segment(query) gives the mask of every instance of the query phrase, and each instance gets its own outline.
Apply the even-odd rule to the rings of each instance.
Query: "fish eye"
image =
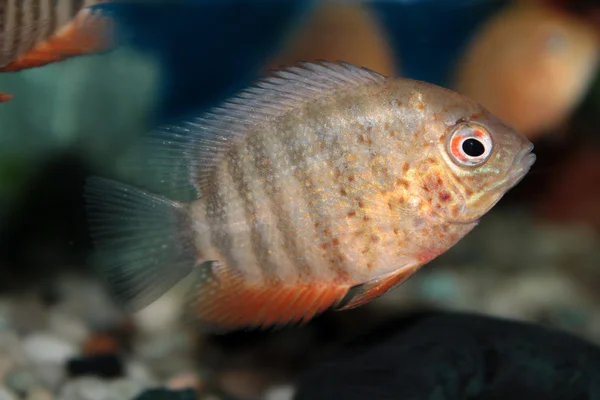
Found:
[[[450,137],[449,146],[449,152],[454,162],[461,166],[478,166],[486,162],[492,150],[493,145],[491,136],[487,130],[481,125],[473,123],[461,123],[455,127]]]

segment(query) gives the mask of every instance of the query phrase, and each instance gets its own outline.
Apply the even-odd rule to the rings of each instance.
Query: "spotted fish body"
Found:
[[[257,127],[235,146],[218,167],[205,192],[206,200],[195,203],[197,219],[212,229],[200,236],[199,250],[210,259],[222,259],[230,265],[237,265],[252,278],[272,280],[297,280],[326,279],[355,284],[393,271],[400,265],[419,263],[417,258],[444,251],[470,228],[470,224],[450,226],[435,215],[436,207],[456,205],[444,184],[436,181],[445,178],[434,168],[441,160],[426,157],[426,149],[434,145],[423,132],[426,110],[407,113],[408,107],[387,107],[390,86],[377,84],[351,91],[345,96],[305,104],[300,110],[286,114],[280,121]],[[431,183],[432,196],[424,196],[424,180]],[[427,235],[432,231],[440,240],[433,244]],[[412,155],[406,142],[412,142],[418,152]],[[413,107],[418,107],[419,97],[415,92]],[[443,202],[438,198],[445,193],[450,197]],[[406,128],[405,123],[415,126],[412,130]],[[359,113],[361,119],[351,118]],[[278,132],[282,124],[286,129]]]
[[[161,128],[150,134],[142,148],[145,159],[142,169],[160,183],[151,189],[174,194],[191,183],[200,199],[189,202],[177,202],[97,178],[91,180],[87,191],[93,227],[102,261],[98,264],[121,301],[137,309],[151,301],[197,265],[199,288],[191,296],[190,310],[205,325],[223,330],[306,321],[328,308],[343,309],[361,305],[399,285],[421,266],[450,248],[476,225],[478,220],[528,171],[534,160],[529,142],[477,104],[456,93],[424,82],[390,78],[347,64],[304,64],[266,79],[205,116],[181,125]],[[485,156],[465,157],[457,147],[466,140],[479,140]],[[130,215],[130,221],[148,224],[142,232],[128,225],[120,229],[108,221]],[[169,220],[150,221],[163,208]],[[143,253],[152,241],[163,248]]]
[[[89,7],[108,2],[108,0],[0,0],[0,72],[12,72],[44,65],[71,57],[106,50],[111,47],[108,20],[97,13],[93,12]]]

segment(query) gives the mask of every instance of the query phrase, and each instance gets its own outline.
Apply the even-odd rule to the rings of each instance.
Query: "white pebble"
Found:
[[[275,386],[270,388],[266,391],[264,396],[264,400],[292,400],[295,394],[295,390],[293,386],[289,385],[283,386]]]
[[[126,364],[126,376],[133,380],[142,384],[146,386],[153,385],[158,383],[156,379],[152,373],[146,365],[141,362],[137,360],[129,360]]]
[[[0,400],[17,400],[17,397],[5,388],[1,387],[0,388]]]
[[[87,326],[93,330],[100,330],[108,327],[112,327],[119,323],[122,319],[124,314],[114,303],[108,295],[105,288],[98,281],[72,276],[64,276],[58,281],[58,285],[62,294],[62,300],[55,308],[82,321]]]
[[[176,331],[169,332],[167,331],[160,334],[143,336],[139,338],[135,344],[135,353],[139,360],[145,363],[159,379],[165,379],[174,375],[183,370],[188,370],[194,368],[192,356],[193,348],[192,338],[186,332]]]
[[[23,341],[23,348],[26,355],[33,363],[44,363],[63,364],[70,358],[77,355],[78,352],[76,346],[59,337],[46,333],[35,333],[26,337]]]
[[[31,293],[25,293],[16,297],[11,310],[10,323],[13,329],[18,332],[27,333],[45,329],[47,325],[47,319],[48,317],[47,308],[41,301],[38,296]]]
[[[134,315],[135,324],[142,332],[151,333],[156,333],[173,328],[179,321],[181,306],[181,299],[171,293],[167,293],[145,308]]]
[[[106,400],[129,399],[133,399],[146,389],[143,385],[131,380],[122,379],[112,380],[104,380],[94,377],[82,377],[68,382],[64,385],[57,399],[60,400]]]
[[[5,386],[6,386],[18,394],[22,394],[27,393],[37,386],[39,385],[39,381],[35,375],[30,371],[26,369],[16,368],[11,370],[5,375],[4,382]]]
[[[49,320],[49,327],[51,332],[73,344],[81,345],[90,335],[90,330],[85,325],[82,320],[74,316],[59,310],[55,310],[50,313]]]
[[[0,383],[4,378],[5,374],[11,369],[17,367],[22,367],[26,365],[27,359],[22,348],[20,340],[15,333],[3,332],[0,335]]]
[[[23,348],[26,355],[38,376],[44,384],[52,388],[56,388],[61,382],[65,375],[65,364],[67,360],[77,355],[78,353],[76,346],[60,338],[47,333],[36,333],[30,335],[23,340]]]
[[[51,392],[46,389],[41,388],[37,388],[35,389],[34,389],[27,395],[26,400],[53,400],[53,396]]]

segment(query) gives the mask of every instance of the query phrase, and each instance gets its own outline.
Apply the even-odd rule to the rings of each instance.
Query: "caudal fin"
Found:
[[[118,302],[129,311],[139,310],[154,301],[191,272],[196,263],[197,257],[191,219],[184,204],[154,195],[121,183],[97,177],[88,178],[85,188],[86,205],[91,235],[97,251],[91,262],[99,274],[108,284],[108,288]]]

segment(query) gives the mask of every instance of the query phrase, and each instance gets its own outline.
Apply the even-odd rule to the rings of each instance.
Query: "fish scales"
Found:
[[[118,236],[134,235],[138,241],[129,240],[131,248],[111,249],[108,239],[97,239],[108,259],[101,267],[112,276],[123,275],[138,292],[163,293],[171,282],[195,270],[199,280],[186,309],[206,328],[221,330],[302,323],[329,308],[340,310],[359,306],[400,285],[425,264],[449,249],[476,226],[480,218],[523,178],[535,161],[531,142],[476,103],[455,92],[423,82],[386,78],[348,64],[320,63],[306,63],[275,74],[199,119],[152,132],[145,153],[149,158],[141,171],[163,177],[178,176],[169,189],[181,193],[193,188],[199,197],[186,203],[174,203],[167,198],[101,179],[92,180],[86,192],[94,203],[98,228]],[[121,227],[110,220],[140,204],[144,206],[135,215],[147,213],[149,227],[163,229],[164,249],[175,249],[170,253],[154,253],[131,261],[128,251],[137,252],[158,234]],[[124,303],[137,306],[153,299],[150,295],[134,298],[116,289]],[[128,270],[133,269],[155,277],[154,283],[137,277]],[[173,260],[174,268],[155,262],[157,256]],[[116,201],[123,191],[131,195],[129,202]]]
[[[242,197],[247,220],[250,226],[250,231],[251,249],[260,266],[264,281],[272,281],[277,279],[277,268],[290,269],[289,260],[284,256],[282,248],[282,235],[275,223],[276,219],[273,210],[268,204],[266,190],[263,180],[255,164],[256,154],[249,148],[237,147],[238,151],[232,153],[228,160],[232,165],[232,175],[237,192]]]
[[[285,141],[273,128],[264,127],[246,141],[249,151],[254,154],[254,167],[259,181],[263,184],[265,193],[268,197],[267,206],[272,213],[274,218],[273,225],[282,236],[281,248],[276,248],[286,260],[280,267],[278,260],[274,271],[279,279],[290,279],[303,281],[309,279],[315,271],[310,268],[315,262],[311,259],[309,249],[314,242],[314,235],[316,231],[305,211],[307,206],[300,184],[292,172],[293,165],[286,150],[287,145]]]
[[[203,256],[228,262],[234,262],[236,256],[232,255],[233,239],[230,233],[230,229],[233,229],[235,221],[244,221],[241,215],[236,215],[235,211],[239,210],[240,208],[235,207],[239,202],[226,192],[233,190],[234,183],[228,168],[227,164],[220,170],[219,179],[221,183],[219,190],[215,192],[213,196],[207,197],[206,203],[206,207],[197,213],[206,223],[210,237],[210,247],[199,247]],[[199,234],[197,239],[201,240],[203,235]],[[206,225],[199,225],[203,228]],[[204,211],[205,215],[200,214]]]
[[[377,248],[373,242],[379,240],[383,222],[369,209],[365,199],[371,193],[382,190],[383,186],[388,186],[390,182],[376,182],[386,177],[373,173],[382,161],[385,169],[393,169],[403,157],[401,146],[394,146],[388,135],[380,135],[389,116],[379,111],[377,93],[386,90],[386,85],[377,88],[359,89],[360,94],[349,95],[338,102],[338,108],[345,110],[347,115],[337,121],[337,131],[339,147],[330,152],[330,157],[333,161],[335,175],[340,185],[339,192],[335,194],[338,203],[337,208],[343,211],[344,224],[336,223],[337,237],[344,244],[346,257],[349,257],[352,265],[362,265],[359,269],[351,269],[354,280],[361,279],[365,268],[371,273],[376,273],[378,263],[385,261],[385,254],[378,254],[373,250]],[[398,149],[393,151],[393,159],[384,156],[391,148]],[[351,115],[360,115],[361,117],[353,121]]]
[[[312,246],[304,250],[308,252],[314,252],[315,263],[311,268],[315,273],[316,279],[333,277],[338,280],[342,280],[345,276],[343,251],[336,242],[332,243],[334,233],[331,229],[335,216],[328,212],[327,204],[332,202],[330,194],[340,187],[335,179],[331,162],[327,153],[339,145],[335,137],[328,135],[330,128],[316,120],[311,120],[309,115],[310,109],[298,110],[290,129],[282,131],[288,134],[281,140],[289,145],[288,153],[291,157],[291,164],[298,166],[291,171],[291,179],[296,179],[303,192],[303,198],[307,205],[307,212],[312,222],[317,235]],[[335,105],[322,101],[318,105],[329,108]],[[313,121],[308,124],[300,121]]]
[[[326,248],[325,253],[329,262],[339,278],[345,275],[347,280],[352,276],[362,275],[362,267],[355,271],[357,265],[373,264],[375,260],[367,261],[364,254],[355,251],[357,241],[361,239],[367,231],[372,232],[378,230],[378,220],[361,209],[361,197],[364,193],[360,186],[361,181],[369,182],[372,177],[367,171],[363,171],[361,165],[368,165],[369,153],[378,154],[377,149],[386,149],[391,144],[386,136],[373,134],[380,128],[375,121],[381,117],[368,112],[364,105],[361,110],[353,107],[343,99],[329,99],[307,105],[305,110],[288,114],[287,117],[292,119],[291,128],[282,130],[287,134],[283,140],[290,145],[290,152],[296,155],[293,163],[299,166],[295,171],[297,180],[305,183],[305,192],[313,206],[311,215],[315,215],[320,228],[319,245]],[[367,115],[364,126],[351,126],[349,113]],[[362,98],[356,93],[359,89],[348,95],[359,104],[366,104],[363,100],[368,100],[369,94],[365,90]],[[393,168],[397,161],[387,159],[383,162]],[[368,243],[361,248],[370,249],[374,247]],[[394,158],[403,156],[394,151]],[[307,126],[303,121],[311,121],[311,126]],[[374,253],[369,251],[368,257],[375,257]],[[356,134],[362,131],[367,138]]]
[[[389,218],[380,218],[390,212],[363,205],[366,191],[380,193],[390,189],[395,179],[402,176],[402,152],[387,150],[395,147],[412,132],[405,132],[392,136],[386,126],[391,110],[382,114],[377,100],[383,101],[388,88],[381,86],[378,93],[371,88],[360,88],[349,93],[347,97],[328,99],[310,103],[271,122],[254,128],[223,163],[233,162],[237,167],[230,183],[237,182],[237,192],[233,191],[217,176],[214,180],[220,203],[235,204],[234,195],[245,199],[246,220],[254,221],[250,233],[254,258],[258,263],[252,270],[262,270],[265,278],[291,278],[299,265],[306,271],[314,271],[316,279],[333,278],[353,283],[368,276],[384,273],[406,259],[406,255],[397,251],[407,247],[407,241],[401,242],[394,240],[393,230],[399,231],[398,226],[390,224]],[[311,247],[300,240],[307,236],[303,231],[309,227],[295,228],[302,219],[290,219],[289,208],[302,209],[295,204],[295,198],[303,199],[310,210],[308,214],[318,227],[318,239]],[[252,261],[243,257],[238,260],[228,257],[231,266],[242,270],[252,267]],[[351,118],[346,114],[359,114],[364,116],[361,123],[351,123]],[[380,168],[390,169],[385,180],[381,180],[377,173]],[[238,248],[239,236],[228,242],[228,249]],[[258,230],[259,221],[273,221],[265,224],[269,229]],[[306,260],[313,251],[312,263],[305,265],[297,260]],[[280,151],[274,143],[286,143],[287,151]],[[292,185],[302,189],[300,192],[291,190]],[[378,241],[384,242],[384,246],[373,246]],[[247,160],[245,164],[239,166],[239,160]],[[286,130],[279,126],[290,126]],[[309,276],[301,272],[300,276]]]
[[[345,266],[344,253],[334,239],[332,245],[326,246],[332,242],[331,217],[322,203],[327,202],[328,192],[322,188],[336,189],[340,185],[334,180],[332,164],[329,162],[328,151],[339,145],[336,135],[327,136],[323,134],[324,126],[311,126],[307,129],[306,124],[293,124],[291,128],[282,130],[279,124],[285,124],[285,116],[270,123],[270,128],[261,127],[247,136],[247,140],[239,148],[249,148],[260,154],[264,162],[258,178],[268,189],[267,193],[272,200],[270,209],[303,209],[301,204],[296,204],[298,198],[309,207],[305,217],[292,220],[281,213],[276,214],[277,226],[281,226],[287,243],[281,250],[286,254],[295,253],[291,257],[297,269],[298,259],[302,259],[300,276],[306,276],[306,270],[318,279],[335,277],[342,280],[345,275]],[[318,241],[311,246],[306,240],[317,227]],[[275,142],[286,143],[280,150],[272,146]],[[304,260],[312,258],[310,265],[304,265]],[[323,104],[319,102],[322,107],[335,106],[335,104]],[[298,115],[303,115],[304,110],[298,109]],[[315,152],[305,152],[308,147]],[[281,189],[275,193],[276,185]],[[291,229],[295,222],[297,229]],[[289,146],[295,142],[298,146]],[[297,191],[291,190],[293,186]]]

